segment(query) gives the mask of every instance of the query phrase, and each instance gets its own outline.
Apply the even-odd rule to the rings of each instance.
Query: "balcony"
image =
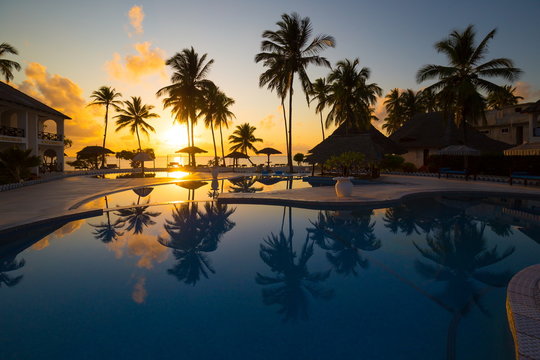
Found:
[[[0,135],[16,137],[20,137],[24,138],[25,136],[25,130],[21,128],[17,128],[4,126],[0,126]]]
[[[40,132],[42,131],[38,132],[38,138],[44,140],[58,141],[61,142],[63,141],[63,135],[59,134],[50,133],[46,132]]]

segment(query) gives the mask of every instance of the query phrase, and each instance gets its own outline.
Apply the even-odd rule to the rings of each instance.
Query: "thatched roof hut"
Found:
[[[389,138],[408,150],[415,149],[440,149],[452,145],[463,145],[463,131],[456,126],[454,122],[445,118],[441,111],[436,113],[418,114],[408,121]],[[467,124],[466,133],[466,145],[470,147],[478,150],[482,153],[501,153],[512,145],[492,139]]]
[[[398,145],[380,132],[372,125],[366,130],[361,130],[357,128],[352,128],[346,129],[344,125],[341,125],[327,138],[310,150],[305,162],[312,163],[323,163],[333,156],[337,156],[346,152],[356,152],[364,154],[366,161],[376,161],[381,159],[384,154],[402,154],[407,151]]]

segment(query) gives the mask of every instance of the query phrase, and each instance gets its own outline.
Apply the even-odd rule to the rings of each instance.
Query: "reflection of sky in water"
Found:
[[[448,343],[458,359],[513,359],[513,347],[505,312],[505,286],[499,283],[526,266],[537,263],[540,253],[539,239],[524,234],[538,234],[534,202],[491,199],[482,202],[439,198],[419,199],[387,209],[346,211],[321,211],[270,206],[239,205],[219,208],[213,203],[181,204],[146,207],[142,212],[122,213],[116,210],[102,216],[56,226],[42,232],[30,230],[15,243],[0,248],[1,272],[13,278],[24,276],[17,283],[0,287],[0,325],[3,343],[0,358],[32,358],[39,352],[39,358],[92,358],[279,359],[357,358],[376,359],[446,359]],[[107,226],[117,228],[113,240],[102,235]],[[24,265],[11,271],[7,265],[24,259]]]
[[[264,191],[285,190],[288,186],[294,188],[299,188],[310,187],[309,183],[305,182],[297,178],[291,181],[286,178],[264,178],[253,176],[239,176],[235,178],[212,180],[186,180],[177,182],[172,184],[159,185],[145,188],[150,190],[146,191],[138,189],[119,192],[107,195],[107,204],[105,204],[105,198],[96,199],[82,205],[81,208],[86,209],[123,207],[138,204],[155,204],[184,201],[193,200],[209,200],[216,197],[221,193],[236,192],[257,192]]]

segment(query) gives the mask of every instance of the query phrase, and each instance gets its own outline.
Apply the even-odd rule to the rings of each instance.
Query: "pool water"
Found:
[[[245,205],[220,205],[215,202],[193,202],[112,210],[102,216],[65,223],[54,223],[3,236],[0,249],[0,359],[424,359],[514,359],[513,344],[506,317],[505,302],[506,283],[514,273],[540,260],[540,201],[511,198],[465,198],[438,196],[402,202],[388,208],[329,211],[273,206]]]

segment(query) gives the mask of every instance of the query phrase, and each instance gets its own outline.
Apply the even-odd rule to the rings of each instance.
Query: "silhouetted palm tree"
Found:
[[[385,123],[381,126],[390,135],[399,129],[403,124],[403,118],[402,114],[403,112],[401,107],[402,103],[400,100],[400,92],[398,88],[393,88],[385,97],[384,103],[387,113],[387,117],[384,119]]]
[[[339,61],[333,71],[328,75],[328,79],[330,90],[328,97],[328,105],[331,109],[327,116],[326,125],[328,128],[332,123],[338,126],[342,124],[346,124],[346,131],[352,127],[363,129],[367,129],[373,120],[377,119],[373,113],[374,111],[373,106],[376,104],[377,96],[381,96],[382,90],[377,84],[373,83],[370,84],[366,83],[370,75],[370,70],[364,66],[359,72],[357,69],[359,62],[358,58],[352,61],[347,59]]]
[[[496,35],[496,28],[488,33],[477,46],[475,42],[476,31],[471,24],[464,31],[460,32],[456,30],[451,33],[449,37],[435,44],[436,52],[443,53],[448,58],[449,66],[433,65],[424,65],[417,73],[417,80],[419,83],[436,78],[437,82],[425,88],[438,94],[441,105],[448,114],[453,114],[456,125],[463,128],[464,143],[466,142],[465,123],[469,122],[474,123],[484,118],[485,100],[481,92],[493,93],[501,90],[500,86],[485,79],[488,78],[500,78],[510,81],[515,81],[522,71],[515,67],[512,60],[505,58],[499,58],[480,63],[486,56],[488,48],[488,42]]]
[[[148,227],[157,223],[152,219],[162,214],[159,212],[154,212],[148,211],[149,205],[145,206],[135,206],[131,208],[119,209],[114,214],[120,217],[117,221],[119,223],[125,225],[127,224],[126,230],[129,231],[133,230],[133,234],[142,234],[145,227]],[[136,204],[134,203],[133,205],[139,205],[140,196]],[[147,205],[149,203],[150,199],[148,199],[146,203]]]
[[[0,152],[0,168],[8,172],[11,181],[18,182],[27,178],[30,174],[30,168],[39,166],[41,162],[41,158],[38,156],[31,155],[32,149],[23,150],[16,147],[11,147]]]
[[[337,273],[347,275],[357,275],[356,266],[366,269],[369,265],[368,259],[362,257],[362,251],[373,251],[381,248],[381,242],[375,237],[374,230],[375,223],[371,221],[372,212],[361,214],[351,214],[344,217],[329,211],[319,212],[317,221],[310,223],[315,227],[307,229],[311,239],[315,241],[319,247],[327,251],[327,258]]]
[[[157,91],[158,96],[168,95],[168,97],[163,100],[164,108],[170,107],[175,117],[174,122],[185,123],[187,127],[188,142],[188,146],[195,146],[194,141],[194,126],[197,121],[198,115],[197,113],[200,109],[203,87],[210,81],[206,77],[214,60],[206,61],[207,53],[200,56],[192,47],[189,49],[184,49],[166,61],[166,65],[171,66],[174,72],[171,78],[172,84]],[[195,155],[192,154],[190,164],[195,166]]]
[[[257,127],[252,126],[248,123],[243,123],[245,124],[238,125],[233,133],[229,137],[229,143],[233,145],[230,148],[231,151],[238,151],[248,155],[248,150],[252,150],[253,152],[257,152],[257,150],[253,143],[258,142],[262,142],[262,139],[255,137],[254,133]],[[248,159],[253,165],[253,161],[252,163],[248,156]]]
[[[318,78],[312,83],[312,87],[310,93],[309,93],[311,97],[310,102],[317,100],[316,113],[320,113],[320,118],[323,141],[325,138],[323,118],[322,113],[328,102],[328,98],[330,87],[326,82],[325,78]]]
[[[243,176],[241,177],[227,179],[234,185],[230,187],[229,192],[236,193],[253,193],[258,192],[263,190],[263,187],[255,187],[257,180],[257,176]]]
[[[110,215],[110,211],[106,211],[107,223],[102,222],[96,225],[90,224],[94,229],[93,234],[96,239],[100,240],[104,243],[109,243],[116,240],[124,234],[118,230],[123,228],[124,224],[118,219],[113,223],[111,223]],[[105,196],[106,209],[108,209],[108,205],[107,196]]]
[[[292,248],[292,231],[287,238],[282,230],[278,236],[272,234],[261,244],[259,253],[261,258],[274,274],[273,276],[267,276],[257,273],[256,278],[256,284],[272,287],[262,289],[263,301],[265,305],[272,305],[276,304],[280,307],[278,313],[283,314],[283,321],[298,320],[306,320],[308,316],[308,294],[315,298],[330,299],[333,295],[333,290],[324,288],[320,284],[330,277],[330,270],[325,272],[310,272],[306,265],[313,254],[313,243],[307,237],[298,256]]]
[[[22,279],[24,275],[20,275],[16,277],[12,277],[6,273],[9,272],[14,271],[21,268],[25,265],[25,260],[23,259],[17,262],[14,256],[12,259],[11,257],[6,259],[0,259],[0,288],[3,284],[8,287],[12,287],[18,284]]]
[[[261,78],[260,85],[264,85],[275,78],[286,86],[289,97],[288,151],[287,153],[289,170],[293,173],[292,146],[292,106],[293,86],[295,74],[298,74],[303,89],[307,96],[311,86],[306,70],[307,66],[311,64],[330,66],[329,62],[324,58],[318,55],[324,49],[335,46],[335,41],[333,37],[328,35],[317,35],[311,41],[312,29],[311,21],[308,17],[302,18],[296,13],[282,15],[281,20],[276,23],[278,31],[264,31],[262,35],[264,39],[261,44],[261,52],[255,56],[255,62],[263,62],[264,66],[272,69],[271,73],[276,74],[281,73],[277,77],[272,75]]]
[[[105,148],[106,146],[106,141],[108,124],[108,120],[109,106],[113,106],[113,109],[118,110],[120,105],[123,103],[119,100],[116,100],[116,98],[121,98],[122,94],[118,92],[113,88],[105,86],[101,86],[98,90],[94,91],[90,97],[94,100],[86,106],[105,106],[105,115],[104,122],[105,126],[103,139],[103,143],[102,147]],[[105,163],[105,154],[102,157],[102,162],[101,166],[103,167]]]
[[[117,118],[116,125],[116,131],[118,131],[125,127],[129,126],[131,134],[135,133],[137,136],[139,153],[142,150],[139,132],[140,131],[149,136],[149,131],[155,132],[155,129],[151,125],[146,122],[147,119],[156,118],[160,116],[150,112],[154,107],[153,105],[143,105],[140,97],[131,97],[132,101],[123,101],[125,108],[119,108],[118,110],[119,114],[114,117]]]
[[[493,110],[499,110],[505,107],[518,104],[519,100],[523,100],[524,98],[515,94],[516,88],[509,85],[505,85],[501,87],[500,91],[494,92],[489,93],[487,97],[487,105],[488,109]]]
[[[13,69],[20,71],[21,67],[19,63],[15,61],[10,60],[1,58],[7,54],[11,54],[18,55],[18,51],[14,47],[7,43],[0,44],[0,71],[4,77],[6,82],[9,83],[14,77],[13,73]]]

